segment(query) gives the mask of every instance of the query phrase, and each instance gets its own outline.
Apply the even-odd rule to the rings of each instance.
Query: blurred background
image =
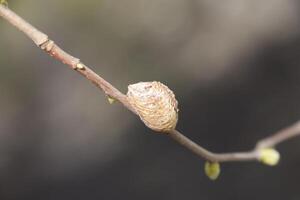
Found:
[[[127,85],[135,82],[156,80],[165,83],[175,92],[180,107],[178,129],[196,142],[215,152],[226,152],[252,149],[258,140],[300,119],[300,2],[296,0],[229,0],[225,1],[209,0],[85,0],[55,0],[17,1],[10,0],[9,7],[48,35],[68,52],[77,57],[122,91],[127,92]],[[299,183],[300,177],[300,138],[293,139],[277,146],[283,158],[278,166],[271,168],[255,162],[222,164],[222,173],[218,181],[212,182],[203,174],[203,161],[165,136],[155,134],[144,126],[138,118],[118,104],[109,105],[103,93],[78,74],[41,52],[28,38],[0,18],[0,200],[39,200],[150,199],[221,199],[225,200],[240,199],[284,199],[295,200],[300,199]]]

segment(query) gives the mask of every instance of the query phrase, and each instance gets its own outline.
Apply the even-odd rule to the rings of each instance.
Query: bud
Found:
[[[0,4],[1,4],[7,7],[8,5],[8,4],[7,0],[0,0]]]
[[[113,98],[109,96],[107,96],[107,97],[109,104],[112,104],[116,102],[116,99]]]
[[[204,166],[205,173],[208,177],[208,178],[212,180],[216,180],[219,176],[221,171],[220,166],[221,165],[217,162],[212,162],[212,163],[207,161],[206,163],[205,161],[205,168]]]
[[[280,155],[278,151],[272,148],[264,148],[266,149],[261,149],[259,152],[259,160],[263,163],[270,166],[274,166],[277,165],[280,159]]]
[[[128,90],[127,94],[128,100],[146,126],[155,131],[162,132],[167,132],[171,130],[175,129],[177,123],[178,117],[178,109],[177,107],[178,103],[173,92],[169,88],[163,84],[159,82],[154,81],[152,82],[141,82],[134,84],[128,86]]]

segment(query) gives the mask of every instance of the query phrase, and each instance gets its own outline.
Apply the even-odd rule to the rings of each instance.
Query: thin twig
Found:
[[[297,122],[277,132],[272,135],[261,140],[257,142],[256,149],[261,149],[266,148],[273,147],[282,142],[292,138],[300,135],[300,121],[297,121]]]
[[[134,108],[130,104],[126,95],[121,92],[108,82],[101,77],[87,66],[82,63],[78,58],[74,57],[67,53],[58,46],[43,33],[34,27],[8,8],[0,4],[0,16],[26,34],[34,43],[51,56],[67,65],[78,72],[102,90],[107,96],[117,100],[129,110],[136,114],[137,114]],[[203,158],[209,161],[216,162],[239,161],[244,161],[259,160],[259,150],[263,148],[273,147],[273,146],[293,137],[300,135],[300,122],[297,123],[276,133],[273,135],[257,142],[256,148],[254,150],[247,152],[221,153],[214,153],[207,150],[194,142],[176,130],[171,131],[166,135],[168,135],[177,142],[185,147],[198,156]]]
[[[169,133],[170,137],[200,157],[202,157],[207,160],[213,162],[219,162],[240,161],[245,161],[258,160],[259,158],[259,151],[256,149],[252,151],[247,152],[243,152],[223,153],[214,153],[207,150],[194,142],[176,130],[174,130]]]

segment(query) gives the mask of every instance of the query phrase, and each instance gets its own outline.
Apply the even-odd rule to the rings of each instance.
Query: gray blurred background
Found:
[[[252,149],[256,141],[300,119],[300,2],[296,0],[229,0],[225,1],[209,0],[59,0],[10,1],[9,7],[47,34],[67,51],[79,58],[122,91],[126,92],[128,83],[157,80],[166,84],[174,91],[179,102],[180,111],[178,128],[194,141],[215,152],[226,152]],[[223,163],[221,177],[215,182],[210,182],[203,172],[203,161],[165,136],[155,134],[144,126],[138,118],[118,104],[109,105],[103,93],[82,77],[40,51],[31,41],[6,22],[0,18],[0,200],[40,200],[149,199],[221,199],[225,200],[245,199],[300,200],[299,182],[300,178],[300,137],[277,146],[282,155],[281,163],[273,168],[256,163]]]

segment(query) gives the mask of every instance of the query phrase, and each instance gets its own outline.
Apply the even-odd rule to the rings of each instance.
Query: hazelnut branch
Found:
[[[122,104],[129,110],[138,115],[136,110],[129,101],[127,96],[121,92],[108,82],[97,74],[87,66],[82,63],[78,58],[72,56],[64,51],[51,40],[49,39],[47,35],[41,32],[11,10],[5,6],[0,4],[0,16],[11,24],[13,25],[26,35],[39,47],[51,56],[65,64],[79,73],[98,87],[110,98],[118,100]],[[243,161],[260,160],[261,158],[261,150],[264,149],[273,147],[278,144],[293,137],[300,135],[300,121],[295,124],[278,132],[271,136],[257,142],[256,147],[252,150],[247,152],[225,153],[214,153],[207,150],[194,142],[175,129],[169,130],[165,133],[177,142],[185,147],[195,154],[211,162]]]

